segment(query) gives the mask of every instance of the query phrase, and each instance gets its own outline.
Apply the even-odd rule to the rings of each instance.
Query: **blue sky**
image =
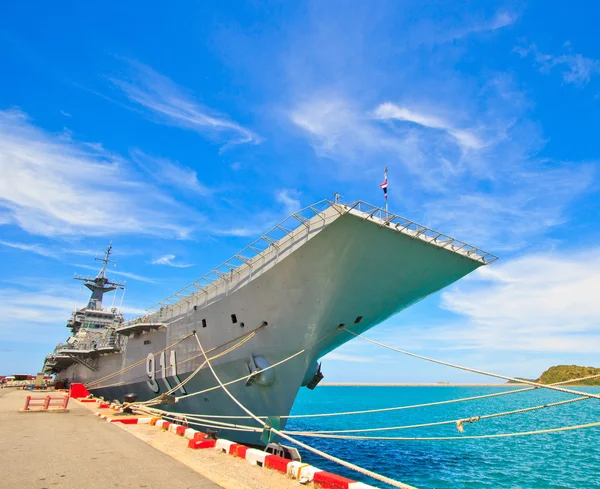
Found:
[[[599,8],[594,1],[565,4],[541,2],[331,2],[221,2],[218,6],[189,1],[167,8],[157,2],[95,3],[5,3],[0,12],[0,373],[37,372],[45,355],[69,333],[64,325],[71,309],[84,303],[88,295],[72,280],[73,272],[92,273],[93,257],[111,241],[119,261],[111,276],[127,282],[124,310],[133,315],[204,274],[294,210],[339,192],[347,202],[359,199],[381,204],[382,166],[389,167],[390,210],[501,256],[499,261],[371,330],[370,336],[412,351],[507,374],[534,377],[553,363],[596,365],[600,345],[598,288],[600,271],[597,131],[600,123],[600,37],[595,25]],[[394,355],[356,339],[324,359],[324,372],[328,381],[478,381],[483,379]]]

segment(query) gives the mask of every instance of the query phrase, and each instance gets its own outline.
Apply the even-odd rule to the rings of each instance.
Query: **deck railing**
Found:
[[[164,312],[169,309],[175,304],[201,291],[206,291],[215,286],[215,282],[247,266],[249,261],[265,253],[272,247],[276,247],[281,240],[302,226],[308,227],[308,222],[315,217],[322,216],[325,221],[324,213],[328,208],[333,208],[341,215],[347,213],[358,213],[365,220],[370,219],[376,221],[381,227],[386,226],[424,241],[460,254],[483,264],[488,264],[496,260],[496,256],[462,242],[444,234],[435,231],[403,217],[362,201],[357,201],[351,204],[343,204],[337,200],[333,201],[325,199],[298,211],[282,221],[242,250],[197,280],[147,309],[148,313]],[[129,322],[131,323],[142,320],[141,316]]]

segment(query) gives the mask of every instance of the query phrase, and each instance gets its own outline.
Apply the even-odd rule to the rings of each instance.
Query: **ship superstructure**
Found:
[[[111,262],[110,257],[113,246],[109,245],[103,258],[96,258],[102,262],[101,268],[96,277],[74,276],[75,280],[81,281],[91,292],[88,304],[83,308],[74,310],[67,322],[67,327],[72,331],[65,344],[58,344],[53,353],[46,356],[43,372],[48,373],[60,373],[73,364],[79,364],[92,371],[97,371],[100,355],[120,352],[122,345],[122,337],[115,332],[124,322],[123,316],[116,307],[106,308],[103,305],[104,294],[118,290],[124,290],[125,284],[114,282],[108,279],[106,275],[106,266]]]
[[[288,415],[300,386],[314,388],[322,377],[319,359],[352,338],[344,329],[363,333],[391,316],[454,282],[479,267],[497,259],[493,255],[364,202],[349,204],[325,200],[297,212],[210,273],[149,309],[149,314],[121,324],[112,323],[116,350],[98,357],[95,370],[77,361],[60,368],[57,377],[86,383],[90,391],[109,400],[120,399],[129,392],[137,393],[139,401],[154,399],[168,391],[177,401],[165,410],[209,416],[222,416],[221,421],[233,422],[243,413],[219,387],[209,369],[202,366],[204,358],[195,335],[210,354],[215,372],[237,399],[258,416],[283,416]],[[232,430],[222,429],[220,435],[243,443],[260,444],[260,436],[253,432]],[[252,338],[235,349],[231,347],[250,334]],[[186,384],[173,391],[184,380]]]

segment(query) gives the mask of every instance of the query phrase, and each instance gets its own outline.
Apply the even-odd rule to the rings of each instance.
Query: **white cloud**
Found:
[[[592,77],[600,74],[600,61],[595,59],[583,57],[583,55],[569,52],[558,55],[554,55],[541,52],[534,43],[524,47],[517,47],[513,50],[522,57],[532,56],[536,65],[537,65],[542,73],[550,73],[553,68],[558,68],[561,72],[564,82],[573,84],[577,86],[584,86],[590,81]],[[567,42],[564,46],[568,48],[571,45]]]
[[[585,191],[593,180],[593,174],[589,165],[582,165],[573,169],[531,161],[529,173],[515,168],[511,173],[498,172],[496,179],[489,184],[490,190],[486,192],[474,192],[455,195],[443,195],[424,204],[425,218],[427,222],[436,227],[441,226],[456,237],[464,239],[483,247],[490,247],[496,251],[517,249],[530,245],[550,229],[566,222],[565,209],[574,197]],[[548,195],[552,195],[552,199],[548,199]]]
[[[390,203],[421,213],[423,223],[476,245],[496,250],[514,250],[534,242],[549,229],[565,222],[565,211],[574,198],[586,191],[593,180],[592,164],[550,161],[534,158],[535,153],[544,145],[538,128],[520,115],[525,103],[506,77],[497,77],[484,88],[489,93],[485,109],[473,117],[452,108],[450,104],[428,102],[427,106],[439,106],[435,114],[400,103],[380,103],[373,109],[357,107],[355,103],[338,95],[334,98],[319,96],[298,106],[289,113],[291,121],[306,132],[317,156],[333,159],[339,164],[332,173],[356,180],[357,169],[377,183],[373,171],[375,162],[390,169]],[[476,130],[465,128],[459,121],[473,120]]]
[[[301,206],[299,198],[299,191],[292,189],[281,189],[276,192],[275,198],[277,202],[283,205],[283,214],[288,216],[301,209]]]
[[[15,242],[11,242],[0,240],[0,244],[4,246],[23,251],[31,252],[38,255],[46,257],[56,258],[58,255],[53,251],[39,244],[28,244]]]
[[[503,11],[498,11],[494,16],[487,26],[488,30],[494,30],[498,29],[514,24],[519,17],[513,12]]]
[[[332,352],[323,357],[323,360],[338,361],[350,362],[355,363],[369,363],[374,360],[371,358],[353,355],[349,354],[345,354]]]
[[[172,254],[167,254],[152,261],[151,263],[155,265],[164,265],[177,268],[187,268],[193,266],[192,264],[177,263],[173,260],[175,260],[176,256]]]
[[[388,120],[392,119],[415,123],[424,127],[441,130],[444,131],[454,138],[461,147],[465,149],[480,149],[484,144],[470,131],[455,128],[452,124],[438,117],[416,111],[413,111],[407,108],[396,105],[390,102],[386,102],[378,106],[374,111],[374,118],[381,120]]]
[[[180,189],[187,190],[202,196],[208,196],[213,192],[199,181],[196,171],[165,158],[153,157],[137,149],[131,151],[131,156],[134,162],[139,166],[153,179],[157,182],[169,185]]]
[[[70,315],[75,308],[81,308],[86,304],[90,294],[72,287],[68,288],[46,285],[44,290],[39,290],[34,287],[25,290],[18,288],[0,289],[0,309],[2,313],[0,317],[0,339],[13,342],[21,342],[25,344],[38,343],[47,343],[49,348],[48,354],[54,346],[53,342],[64,341],[68,335],[68,331],[65,325]],[[133,307],[125,307],[120,310],[129,315],[141,315],[146,311]],[[18,331],[14,328],[18,324]]]
[[[600,349],[600,303],[597,299],[597,278],[600,274],[600,249],[576,251],[568,250],[546,254],[533,254],[480,269],[468,280],[442,294],[442,307],[467,319],[454,327],[431,330],[428,334],[436,337],[439,342],[448,341],[455,348],[544,352],[593,353]]]
[[[196,131],[201,134],[224,139],[230,144],[251,143],[256,144],[261,142],[262,138],[250,130],[233,121],[226,116],[204,106],[197,102],[189,91],[175,83],[167,77],[158,73],[148,66],[130,60],[131,75],[128,79],[115,77],[108,78],[114,85],[122,90],[128,99],[144,107],[157,117],[159,122]]]
[[[137,274],[109,269],[107,271],[107,275],[115,275],[120,276],[138,281],[155,284],[158,283],[156,280]],[[98,272],[98,268],[89,265],[79,264],[75,264],[76,267],[97,272]]]
[[[0,111],[0,214],[29,233],[47,236],[80,235],[96,236],[121,233],[185,237],[191,229],[182,222],[182,215],[190,219],[190,210],[185,211],[168,197],[146,183],[131,170],[128,162],[94,144],[78,143],[68,138],[48,134],[33,125],[23,113],[14,110]]]
[[[408,166],[418,167],[422,159],[419,154],[418,147],[418,136],[413,132],[409,130],[400,135],[392,135],[373,123],[372,119],[367,112],[356,106],[350,100],[339,95],[319,94],[295,106],[288,114],[291,121],[308,134],[311,139],[313,149],[318,156],[335,159],[346,165],[351,165],[373,155],[393,154],[397,158]]]

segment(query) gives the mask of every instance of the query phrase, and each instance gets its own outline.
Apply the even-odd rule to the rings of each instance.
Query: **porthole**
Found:
[[[231,320],[233,324],[236,324],[237,322],[237,318],[236,314],[231,314]]]
[[[206,319],[202,319],[202,327],[205,328],[207,327],[207,324]]]
[[[357,316],[356,320],[355,318],[354,324],[356,324],[360,323],[363,318],[363,316]]]

